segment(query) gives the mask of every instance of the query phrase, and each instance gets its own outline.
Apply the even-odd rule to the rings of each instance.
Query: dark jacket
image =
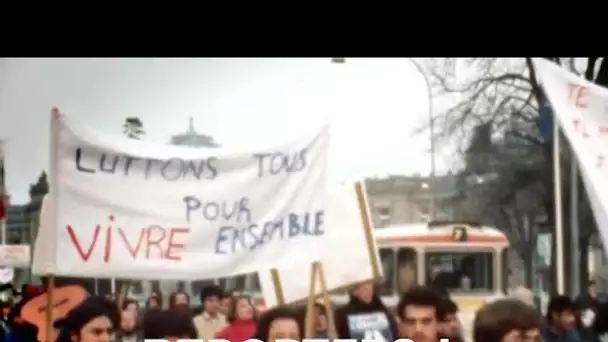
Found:
[[[575,330],[571,330],[561,334],[558,334],[546,328],[543,333],[543,342],[583,342],[580,336]]]
[[[382,302],[379,296],[375,296],[372,302],[368,304],[362,302],[351,294],[349,303],[340,308],[336,312],[336,330],[339,338],[344,339],[354,339],[358,340],[369,339],[373,339],[382,342],[377,334],[380,333],[387,342],[395,341],[398,337],[398,327],[394,316]]]

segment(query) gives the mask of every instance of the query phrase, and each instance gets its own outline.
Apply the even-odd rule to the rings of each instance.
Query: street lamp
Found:
[[[434,130],[433,105],[432,96],[432,89],[430,80],[421,65],[417,61],[412,58],[406,58],[409,62],[413,64],[418,71],[423,77],[427,90],[428,113],[429,117],[430,143],[430,153],[431,171],[429,184],[426,186],[430,187],[431,193],[431,199],[429,216],[431,220],[434,220],[436,216],[436,174],[435,153]],[[346,62],[346,58],[338,57],[333,57],[330,62],[337,64],[343,64]]]

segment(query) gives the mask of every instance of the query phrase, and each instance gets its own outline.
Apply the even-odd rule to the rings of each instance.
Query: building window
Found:
[[[390,208],[386,207],[381,207],[377,209],[380,216],[390,216],[391,212],[390,213]]]

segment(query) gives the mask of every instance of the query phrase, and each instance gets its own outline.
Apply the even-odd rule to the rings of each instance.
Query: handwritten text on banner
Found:
[[[328,127],[295,142],[260,151],[235,153],[220,149],[195,149],[187,147],[167,146],[102,134],[77,125],[63,117],[54,123],[57,138],[58,178],[56,243],[58,248],[53,271],[59,275],[178,279],[197,279],[227,276],[290,264],[308,263],[315,258],[318,242],[325,233],[324,200],[326,156],[329,140]]]

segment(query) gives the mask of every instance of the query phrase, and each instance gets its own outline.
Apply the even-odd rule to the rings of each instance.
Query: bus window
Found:
[[[233,290],[241,292],[245,290],[246,280],[246,275],[238,275],[240,276],[236,276],[227,278],[220,278],[219,282],[219,286],[225,291],[233,291]]]
[[[249,279],[250,281],[248,285],[249,285],[249,287],[250,291],[255,292],[261,292],[261,287],[257,271],[256,273],[249,274]]]
[[[382,267],[384,277],[384,281],[380,285],[378,289],[379,295],[393,295],[395,288],[395,266],[396,262],[395,257],[395,251],[391,248],[382,248],[379,250],[380,260]]]
[[[495,254],[493,252],[481,251],[469,251],[465,252],[427,252],[425,261],[427,270],[427,284],[439,286],[455,292],[461,291],[494,292],[494,278],[495,274],[494,263]]]
[[[417,254],[415,250],[411,248],[399,248],[397,255],[397,282],[399,293],[402,293],[413,287],[417,285],[417,276],[416,271],[417,267]]]

